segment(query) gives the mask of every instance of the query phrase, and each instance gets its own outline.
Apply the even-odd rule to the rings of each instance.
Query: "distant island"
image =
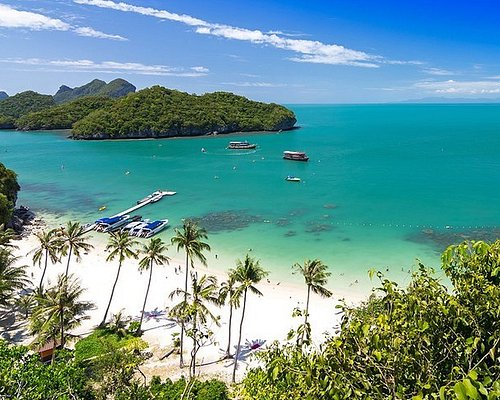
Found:
[[[71,88],[63,85],[54,96],[41,94],[31,91],[24,92],[0,100],[0,129],[37,130],[71,129],[73,139],[102,139],[192,136],[238,132],[290,130],[297,123],[294,113],[281,105],[257,102],[231,93],[219,92],[196,95],[157,86],[135,92],[136,87],[121,78],[108,83],[96,79],[81,87]]]

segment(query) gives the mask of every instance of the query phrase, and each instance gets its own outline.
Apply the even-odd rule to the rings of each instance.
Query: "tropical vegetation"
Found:
[[[66,129],[71,129],[74,123],[85,117],[94,111],[102,108],[112,103],[113,99],[103,96],[99,97],[93,96],[81,98],[36,112],[32,112],[22,116],[15,121],[15,128],[22,130],[43,130]]]
[[[255,102],[240,96],[224,92],[217,92],[198,96],[158,86],[154,86],[119,99],[112,104],[90,114],[73,125],[73,138],[97,139],[104,138],[162,137],[203,135],[213,133],[226,133],[240,131],[273,131],[292,128],[296,121],[293,112],[280,105]]]
[[[15,172],[5,167],[5,165],[0,162],[0,226],[7,226],[11,219],[14,208],[17,198],[17,194],[20,189],[20,187],[17,181],[17,176]]]
[[[49,108],[55,105],[54,99],[49,95],[43,95],[33,91],[25,91],[4,99],[0,101],[0,116],[13,118],[16,119],[23,115],[33,112],[41,111],[41,110]]]

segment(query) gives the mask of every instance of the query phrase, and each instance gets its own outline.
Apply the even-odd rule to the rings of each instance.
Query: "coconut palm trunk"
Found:
[[[61,303],[59,308],[60,318],[60,326],[61,344],[61,348],[64,348],[65,341],[64,338],[64,308],[62,304]]]
[[[150,288],[152,278],[153,266],[153,261],[151,260],[150,266],[150,270],[149,279],[146,292],[144,301],[142,309],[140,321],[138,331],[142,330],[141,329],[145,311],[146,304]]]
[[[233,306],[231,302],[230,304],[228,328],[228,343],[226,351],[226,358],[230,358],[231,357],[230,350],[231,340],[232,322]]]
[[[110,307],[113,297],[115,289],[117,284],[121,269],[122,265],[122,263],[120,260],[116,276],[115,281],[113,285],[111,294],[105,313],[102,321],[100,325],[101,327],[105,325],[107,317]]]
[[[195,377],[196,371],[196,363],[197,345],[198,345],[196,336],[197,330],[197,313],[194,313],[193,318],[193,345],[191,361],[192,365],[191,377]]]
[[[67,279],[68,275],[70,262],[73,249],[73,245],[71,243],[69,247],[69,252],[68,256],[67,265],[65,273],[65,276]]]
[[[182,317],[181,322],[181,326],[180,347],[180,360],[179,364],[181,368],[184,366],[183,353],[183,344],[184,340],[185,326],[183,317]],[[187,304],[187,297],[188,291],[187,293],[188,283],[188,278],[189,260],[189,256],[187,252],[186,253],[186,265],[185,278],[184,299],[184,304]]]
[[[239,334],[238,345],[236,351],[236,353],[234,359],[234,365],[232,377],[232,382],[235,383],[238,358],[240,353],[241,340],[242,334],[242,330],[245,313],[246,308],[247,288],[245,288],[244,293],[243,304],[242,313],[239,330]]]
[[[42,286],[44,277],[46,273],[46,271],[48,264],[48,254],[49,250],[47,249],[45,249],[45,260],[43,272],[41,277],[39,285],[40,291],[42,290]]]
[[[306,326],[309,314],[308,312],[309,308],[310,296],[311,289],[311,285],[308,285],[307,298],[306,303],[305,316],[304,325]]]

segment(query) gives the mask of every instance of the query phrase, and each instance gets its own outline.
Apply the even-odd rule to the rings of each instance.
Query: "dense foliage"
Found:
[[[28,113],[38,111],[52,107],[55,103],[52,96],[48,95],[43,95],[33,91],[25,91],[0,101],[0,116],[6,117],[17,118]]]
[[[0,339],[0,398],[40,400],[73,399],[90,399],[94,398],[86,386],[86,379],[84,370],[76,365],[68,355],[63,353],[53,365],[46,365],[41,363],[38,354],[30,354],[27,348],[20,346],[10,346],[4,341]]]
[[[22,116],[16,121],[15,125],[18,129],[25,130],[71,129],[75,122],[83,118],[95,110],[105,107],[113,102],[110,97],[85,97],[44,110],[32,113]]]
[[[0,162],[0,225],[6,224],[10,221],[17,197],[17,194],[20,189],[20,187],[17,181],[17,176],[14,171],[8,169]]]
[[[292,128],[296,121],[294,113],[282,106],[255,102],[245,98],[231,93],[219,92],[197,96],[174,90],[167,89],[159,86],[155,86],[119,99],[111,105],[88,115],[74,125],[73,136],[77,138],[158,137],[200,135],[214,132],[223,133],[242,131],[275,130]]]
[[[7,93],[3,91],[0,91],[0,101],[9,97]]]
[[[102,96],[116,98],[120,97],[135,91],[136,87],[123,79],[115,79],[107,84],[101,80],[95,79],[90,82],[82,86],[73,88],[63,85],[54,96],[54,99],[57,104],[69,102],[82,97],[93,96]]]
[[[319,351],[293,343],[283,346],[275,344],[262,357],[263,367],[250,371],[243,382],[242,397],[249,399],[415,399],[500,399],[500,360],[497,353],[500,340],[500,240],[491,245],[481,242],[466,243],[451,247],[443,254],[443,268],[453,285],[452,293],[421,264],[407,289],[402,289],[378,273],[381,280],[380,295],[371,297],[367,303],[358,308],[342,307],[343,317],[340,331],[323,345]]]

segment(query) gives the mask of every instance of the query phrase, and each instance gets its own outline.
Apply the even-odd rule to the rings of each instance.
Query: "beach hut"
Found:
[[[40,356],[42,362],[46,363],[51,362],[55,349],[60,349],[61,347],[59,341],[55,341],[51,338],[45,345],[40,348],[39,347],[38,353]]]

